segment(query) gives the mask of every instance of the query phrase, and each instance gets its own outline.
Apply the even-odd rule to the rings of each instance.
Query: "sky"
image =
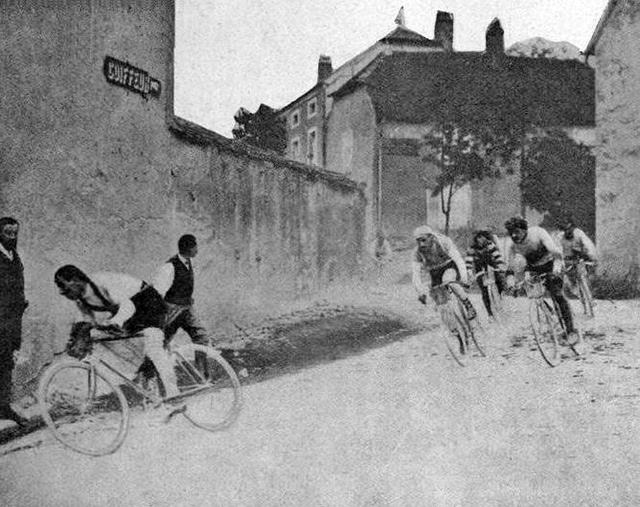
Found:
[[[454,50],[483,51],[486,28],[495,17],[499,18],[504,31],[505,46],[534,37],[570,42],[581,50],[585,49],[606,6],[607,0],[257,0],[176,0],[175,97],[175,114],[230,138],[234,123],[233,115],[241,106],[254,112],[262,102],[274,109],[283,107],[314,86],[317,79],[317,64],[319,55],[330,55],[335,69],[370,46],[396,28],[394,21],[400,8],[404,7],[405,27],[432,39],[437,10],[454,13]]]

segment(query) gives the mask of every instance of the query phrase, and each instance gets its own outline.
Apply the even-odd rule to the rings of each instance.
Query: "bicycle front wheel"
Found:
[[[41,414],[46,424],[58,441],[74,451],[88,455],[99,456],[115,452],[122,444],[129,428],[130,412],[127,401],[121,389],[97,371],[95,367],[87,363],[76,361],[65,361],[50,366],[42,376],[38,389],[38,401]]]
[[[216,349],[202,345],[190,344],[178,347],[172,351],[175,363],[176,373],[180,395],[184,400],[186,407],[184,414],[187,419],[197,427],[210,431],[216,431],[229,427],[237,418],[242,404],[241,385],[235,371]]]
[[[440,309],[442,324],[442,331],[446,346],[453,359],[461,366],[466,366],[469,359],[469,333],[460,316],[447,307]]]
[[[494,320],[500,324],[502,320],[502,315],[503,307],[502,298],[498,292],[497,288],[495,284],[491,284],[487,286],[488,291],[489,299]]]
[[[558,333],[556,325],[556,321],[551,311],[543,301],[535,301],[530,306],[530,320],[534,335],[534,337],[537,347],[543,358],[550,366],[554,367],[560,362],[560,354],[558,344]]]
[[[594,317],[593,298],[588,282],[583,276],[580,276],[578,283],[579,294],[585,313],[588,317]]]

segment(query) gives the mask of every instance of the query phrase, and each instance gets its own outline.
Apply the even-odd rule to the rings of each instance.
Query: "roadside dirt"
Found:
[[[164,425],[153,411],[135,413],[133,429],[122,448],[112,455],[96,459],[72,453],[59,445],[44,428],[0,444],[0,503],[7,506],[76,505],[102,507],[117,505],[164,507],[202,505],[311,506],[500,505],[537,506],[546,505],[615,507],[639,505],[640,442],[640,340],[639,301],[598,301],[595,319],[586,319],[572,302],[585,336],[587,352],[578,358],[565,346],[561,364],[551,369],[536,350],[527,321],[527,299],[507,300],[504,325],[489,325],[485,345],[487,355],[462,368],[450,358],[438,333],[438,319],[432,305],[420,306],[405,278],[395,277],[393,283],[335,289],[324,300],[236,332],[222,346],[243,377],[245,402],[238,422],[227,431],[218,434],[196,431],[182,417]]]

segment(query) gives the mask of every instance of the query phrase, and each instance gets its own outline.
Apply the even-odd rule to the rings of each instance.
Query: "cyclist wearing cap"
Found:
[[[504,272],[506,268],[503,258],[491,231],[486,229],[480,229],[475,232],[473,238],[472,243],[467,252],[465,260],[466,264],[466,268],[470,279],[475,274],[485,271],[491,266],[496,272],[496,286],[499,293],[503,293],[504,281]],[[482,279],[478,277],[477,282],[481,291],[483,302],[489,316],[493,315],[488,289],[484,284]]]
[[[569,344],[575,345],[581,342],[581,337],[575,328],[571,309],[568,301],[563,293],[562,264],[562,252],[546,230],[537,226],[530,227],[525,219],[518,217],[513,217],[505,222],[505,227],[512,241],[508,245],[506,254],[507,266],[507,287],[512,288],[514,285],[513,268],[516,254],[521,255],[526,261],[525,271],[535,274],[549,274],[544,281],[545,287],[559,307],[566,330]]]
[[[582,259],[591,262],[597,262],[597,255],[595,246],[586,234],[580,229],[576,227],[574,220],[570,217],[565,217],[561,225],[562,230],[558,239],[563,251],[564,259],[572,261]]]
[[[421,226],[414,230],[414,238],[417,243],[412,262],[412,281],[415,289],[418,294],[418,299],[422,304],[426,304],[426,298],[427,290],[421,279],[421,273],[425,270],[429,272],[432,287],[442,284],[444,278],[455,277],[455,281],[460,283],[452,283],[451,288],[463,303],[470,319],[475,318],[476,313],[464,289],[461,284],[468,285],[467,272],[464,261],[458,250],[450,238],[436,232],[428,226]]]

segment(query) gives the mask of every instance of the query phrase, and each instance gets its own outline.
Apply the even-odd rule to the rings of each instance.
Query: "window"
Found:
[[[296,137],[292,139],[290,149],[290,158],[297,160],[300,158],[300,142],[299,137]]]
[[[300,112],[297,108],[291,115],[291,128],[293,128],[297,127],[300,123]]]
[[[317,137],[317,129],[313,128],[308,131],[307,136],[307,163],[317,165],[318,163]]]
[[[317,113],[317,99],[318,98],[314,97],[307,104],[307,117],[310,118],[314,117]]]

